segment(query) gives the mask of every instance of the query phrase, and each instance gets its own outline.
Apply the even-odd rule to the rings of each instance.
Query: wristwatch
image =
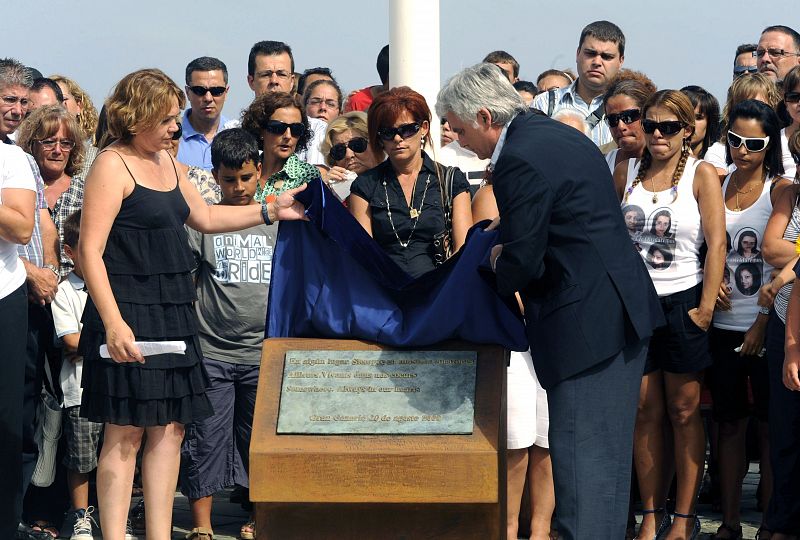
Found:
[[[59,271],[57,267],[51,264],[47,264],[43,265],[43,268],[51,270],[55,275],[57,278],[60,277]]]
[[[759,309],[759,313],[763,315],[769,315],[770,313],[770,308],[766,307],[760,307]]]

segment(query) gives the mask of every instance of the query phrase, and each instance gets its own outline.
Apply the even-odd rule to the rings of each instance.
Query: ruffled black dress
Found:
[[[197,334],[197,320],[192,304],[196,298],[191,272],[193,262],[184,225],[190,210],[178,187],[168,192],[152,190],[137,183],[130,195],[124,199],[109,234],[103,257],[111,287],[123,319],[131,328],[137,341],[165,341],[182,340],[186,342],[186,354],[164,354],[145,357],[145,363],[119,363],[100,357],[99,348],[106,341],[103,323],[90,295],[85,306],[79,350],[84,360],[81,415],[92,421],[144,427],[169,424],[175,422],[184,424],[211,416],[213,412],[205,393],[208,377],[201,362],[202,354]]]

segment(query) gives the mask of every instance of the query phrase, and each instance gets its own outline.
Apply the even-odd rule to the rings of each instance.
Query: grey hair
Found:
[[[482,108],[486,108],[491,115],[493,125],[503,125],[507,123],[518,113],[527,109],[524,102],[502,71],[493,64],[489,63],[481,63],[464,69],[449,79],[438,93],[436,107],[437,114],[441,117],[451,113],[466,122],[475,122],[478,111]]]
[[[564,108],[553,114],[552,119],[574,127],[572,123],[567,122],[564,120],[573,120],[582,126],[582,131],[585,135],[590,136],[591,131],[585,117],[578,111],[571,109]]]
[[[18,61],[12,58],[2,58],[0,61],[0,89],[4,89],[13,86],[21,86],[29,89],[34,81],[28,69]]]

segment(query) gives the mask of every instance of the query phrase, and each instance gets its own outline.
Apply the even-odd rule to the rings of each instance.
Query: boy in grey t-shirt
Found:
[[[182,449],[181,492],[190,499],[195,533],[211,533],[212,494],[234,484],[249,488],[248,471],[249,449],[265,321],[273,252],[278,226],[263,224],[236,232],[207,234],[189,230],[189,240],[196,259],[197,314],[199,321],[199,336],[204,356],[204,365],[211,381],[206,393],[213,406],[214,415],[208,419],[188,425]],[[259,204],[253,199],[261,171],[258,145],[253,136],[239,127],[218,133],[211,146],[213,175],[221,188],[223,205]],[[253,537],[253,521],[242,526],[242,538]]]

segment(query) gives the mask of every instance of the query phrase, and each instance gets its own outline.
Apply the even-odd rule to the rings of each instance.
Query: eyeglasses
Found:
[[[787,103],[795,103],[800,102],[800,92],[786,92],[784,96],[784,101]]]
[[[9,106],[13,106],[19,103],[23,108],[27,108],[29,104],[28,98],[21,97],[8,95],[6,96],[2,96],[2,101],[4,105]]]
[[[421,128],[420,123],[407,123],[397,127],[390,127],[378,128],[377,133],[378,137],[385,141],[392,141],[398,134],[401,139],[406,139],[417,134]]]
[[[224,94],[226,90],[226,87],[220,86],[207,88],[202,86],[189,86],[189,90],[197,96],[200,97],[204,97],[208,91],[213,97],[218,97]]]
[[[760,152],[765,150],[769,142],[770,138],[769,136],[761,138],[748,137],[744,137],[735,133],[735,132],[729,130],[727,134],[727,140],[730,147],[735,148],[740,148],[743,143],[749,152]]]
[[[616,128],[621,120],[625,125],[629,125],[641,119],[641,113],[640,109],[628,109],[619,113],[609,114],[605,117],[606,121],[611,128]]]
[[[56,145],[60,146],[62,151],[69,152],[74,148],[76,144],[74,141],[67,139],[46,139],[42,140],[37,140],[37,141],[45,151],[51,151],[55,149]]]
[[[292,137],[300,137],[306,132],[306,126],[302,123],[291,123],[291,124],[275,120],[269,120],[263,127],[267,132],[276,135],[281,135],[285,133],[287,129],[289,129]]]
[[[333,100],[326,100],[319,98],[310,98],[308,101],[308,105],[321,106],[319,105],[325,104],[326,107],[333,109],[338,109],[339,105],[337,101]]]
[[[796,52],[790,52],[783,49],[773,48],[768,48],[766,49],[758,49],[755,51],[753,51],[753,56],[758,58],[762,58],[765,54],[769,54],[771,58],[774,57],[778,58],[786,56],[800,56],[800,53]]]
[[[279,79],[286,80],[292,75],[288,72],[283,70],[276,71],[268,70],[257,72],[257,76],[270,79],[275,76]]]
[[[641,124],[644,132],[648,134],[653,134],[657,128],[662,135],[668,136],[675,135],[685,127],[684,123],[680,121],[666,121],[658,122],[648,119],[644,119]]]
[[[367,148],[368,142],[366,138],[360,137],[356,137],[345,143],[340,143],[332,146],[329,152],[330,157],[335,161],[339,161],[345,158],[348,147],[355,153],[363,153]]]
[[[753,74],[758,72],[758,66],[749,66],[735,65],[733,69],[734,75],[741,75],[746,73],[749,74]]]

